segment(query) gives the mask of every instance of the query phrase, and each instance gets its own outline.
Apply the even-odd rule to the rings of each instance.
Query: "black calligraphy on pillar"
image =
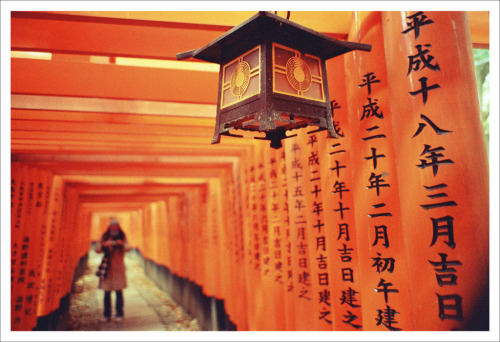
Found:
[[[447,260],[448,256],[446,253],[438,253],[442,260],[438,261],[432,261],[428,260],[430,264],[435,268],[437,281],[439,286],[452,285],[457,285],[457,277],[455,268],[449,266],[460,266],[463,264],[457,260]]]
[[[319,216],[322,211],[323,213],[322,202],[318,202],[314,201],[313,205],[314,209],[313,209],[312,213],[316,214],[317,218]]]
[[[387,156],[383,154],[377,154],[377,149],[372,147],[371,149],[372,155],[363,159],[368,160],[372,160],[373,164],[373,168],[374,170],[377,169],[377,160],[380,158],[384,158]]]
[[[313,203],[308,202],[309,209],[316,223],[312,225],[316,246],[314,251],[316,258],[316,267],[311,272],[316,272],[317,280],[316,282],[322,290],[318,294],[318,300],[321,304],[323,301],[324,291],[329,289],[330,281],[328,270],[328,252],[327,240],[322,230],[323,224],[323,213],[324,209],[322,200],[323,198],[320,194],[322,190],[320,171],[321,163],[318,144],[318,136],[315,134],[309,136],[307,143],[308,153],[308,166],[309,174],[307,186],[310,193],[314,195]],[[319,314],[318,318],[331,326],[332,322],[330,318],[331,314],[330,305],[321,305],[319,308]]]
[[[391,257],[392,258],[382,258],[380,253],[376,252],[378,256],[374,258],[372,256],[372,260],[375,262],[372,265],[372,267],[376,267],[377,271],[377,273],[380,273],[386,271],[391,274],[394,270],[395,264],[395,259]]]
[[[367,216],[371,218],[384,217],[390,217],[393,215],[389,212],[374,212],[367,215]],[[371,206],[375,209],[377,209],[383,208],[387,205],[384,203],[379,203]]]
[[[362,329],[357,311],[361,306],[361,301],[359,297],[359,293],[354,289],[356,284],[355,277],[355,269],[351,266],[356,264],[354,259],[355,251],[349,244],[351,240],[346,214],[350,211],[350,203],[345,201],[350,199],[348,195],[351,191],[348,183],[344,177],[349,175],[348,170],[348,166],[345,159],[347,151],[342,147],[342,139],[340,142],[331,145],[328,154],[332,159],[330,169],[335,180],[333,185],[330,189],[331,194],[338,200],[338,206],[333,207],[334,212],[339,213],[338,232],[337,240],[341,243],[342,248],[337,248],[342,265],[340,268],[340,276],[343,282],[347,282],[353,285],[346,290],[342,290],[340,298],[341,304],[347,306],[351,309],[344,311],[342,322],[343,323],[355,329]],[[368,118],[374,116],[383,117],[376,99],[367,98],[368,103],[364,108],[364,118]],[[374,85],[381,83],[373,73],[367,73],[364,77],[363,82],[358,87],[366,89],[370,96]],[[331,103],[336,106],[336,101]]]
[[[388,301],[388,294],[391,293],[399,293],[399,290],[392,288],[388,288],[394,285],[393,284],[389,282],[387,282],[383,279],[381,278],[378,285],[377,284],[377,288],[374,289],[377,293],[382,292],[384,293],[384,299],[386,304]]]
[[[320,312],[319,319],[322,320],[326,320],[324,321],[330,325],[332,325],[332,322],[330,318],[331,312],[330,310],[323,310],[321,311]]]
[[[344,236],[345,241],[349,241],[350,240],[349,235],[349,227],[347,223],[339,223],[339,232],[337,240],[339,240]]]
[[[316,251],[320,250],[322,251],[326,251],[326,240],[324,236],[317,236],[316,239]],[[318,262],[318,268],[322,268],[320,264]]]
[[[387,136],[384,131],[384,120],[362,128],[366,131],[361,135],[361,141],[370,143],[368,155],[363,156],[363,159],[369,163],[370,168],[366,176],[368,183],[365,187],[368,190],[375,190],[378,199],[380,197],[384,198],[386,194],[382,194],[383,188],[389,191],[390,185],[387,177],[389,173],[383,170],[384,163],[383,162],[388,156],[382,148],[376,145],[377,143],[381,144]],[[383,202],[377,201],[371,204],[371,209],[367,208],[366,215],[370,218],[375,219],[377,223],[374,227],[374,236],[372,246],[386,249],[390,248],[388,227],[387,223],[382,220],[392,216],[391,209]],[[376,85],[383,85],[381,81],[371,72],[363,75],[363,80],[359,87],[367,90],[368,95],[367,99],[368,103],[362,106],[362,115],[360,121],[375,117],[379,119],[384,119],[384,115],[382,110],[379,105],[379,99],[373,97],[377,96],[372,94],[372,87]],[[395,315],[400,313],[392,309],[387,305],[386,309],[378,310],[377,325],[382,325],[391,330],[401,330],[395,326],[399,322],[395,319]],[[395,258],[382,258],[381,253],[377,252],[378,257],[372,258],[373,264],[379,274],[383,272],[390,274],[394,273]],[[384,292],[385,303],[387,304],[389,299],[389,293],[399,293],[398,289],[393,288],[391,283],[381,279],[374,292]],[[413,68],[423,68],[422,63],[426,63],[434,66],[432,57],[428,55],[426,51],[422,51],[420,55],[415,57]],[[341,251],[341,257],[345,258],[349,258],[347,246],[344,243],[344,247]],[[334,192],[342,195],[342,189],[341,184],[336,184]],[[344,295],[347,301],[348,292]],[[339,231],[339,240],[341,231]]]
[[[453,224],[454,218],[448,215],[440,218],[431,218],[432,222],[433,230],[431,246],[432,246],[436,243],[438,238],[442,237],[446,239],[446,241],[442,241],[451,248],[454,249],[456,245],[454,238],[454,233]]]
[[[293,156],[291,163],[292,178],[295,182],[292,194],[291,192],[294,209],[294,217],[293,223],[296,228],[296,239],[297,243],[296,247],[297,253],[297,264],[300,271],[296,274],[289,274],[289,278],[295,275],[297,283],[297,291],[299,299],[312,300],[309,288],[311,285],[311,275],[309,270],[308,257],[308,246],[306,232],[307,223],[306,214],[307,204],[305,200],[305,190],[302,183],[304,172],[303,166],[301,160],[302,148],[297,142],[292,145]],[[288,286],[289,292],[293,285],[291,281]],[[315,140],[310,140],[310,144],[314,144]]]
[[[331,113],[332,111],[333,124],[335,132],[341,137],[344,137],[344,134],[340,126],[340,121],[335,121],[335,111],[336,109],[340,109],[342,108],[336,100],[335,99],[330,102]]]
[[[452,131],[445,130],[440,128],[425,115],[421,113],[420,117],[427,123],[419,123],[419,126],[412,138],[414,138],[420,134],[427,125],[428,124],[429,124],[436,134],[441,135],[452,133]]]
[[[439,317],[441,320],[448,319],[454,320],[463,321],[462,297],[458,294],[446,295],[442,295],[436,294],[438,298],[439,313]]]
[[[321,234],[322,227],[324,227],[324,223],[319,219],[318,219],[316,224],[312,227],[318,230],[318,234]]]
[[[319,262],[317,264],[319,269],[326,269],[327,267],[327,257],[322,254],[321,254],[315,259]]]
[[[351,255],[351,251],[353,251],[353,248],[347,248],[347,244],[343,244],[343,249],[338,249],[339,253],[340,251],[341,261],[344,262],[351,262],[352,258]]]
[[[18,190],[18,200],[15,217],[14,224],[14,229],[19,230],[21,226],[21,216],[23,208],[23,200],[24,196],[25,182],[22,180],[20,183]]]
[[[428,25],[434,23],[431,19],[428,19],[424,12],[420,11],[406,17],[410,20],[407,23],[408,28],[401,33],[405,34],[414,31],[415,39],[418,39],[420,32],[420,28],[423,26]]]
[[[351,191],[347,188],[345,183],[343,182],[336,181],[334,185],[333,184],[334,191],[333,189],[332,193],[337,194],[339,194],[340,199],[342,200],[342,194],[343,192],[347,192]]]
[[[319,295],[319,304],[323,303],[329,307],[331,306],[331,295],[330,290],[326,289],[325,289],[318,293]]]
[[[350,287],[348,287],[348,289],[344,291],[342,291],[342,295],[340,299],[341,301],[341,305],[347,304],[348,305],[354,308],[360,307],[361,306],[356,304],[358,301],[356,297],[356,295],[360,293],[354,290]]]
[[[427,85],[428,78],[426,77],[421,77],[419,80],[421,87],[421,89],[415,91],[411,91],[408,93],[414,97],[417,95],[422,94],[423,104],[425,105],[427,101],[428,97],[428,91],[440,88],[440,84]]]
[[[386,135],[384,134],[373,134],[375,135],[370,135],[366,137],[362,138],[362,141],[366,141],[374,139],[385,138],[386,138]],[[379,129],[381,127],[377,126],[373,126],[366,129],[366,131],[371,132]]]
[[[370,72],[364,75],[363,76],[363,83],[358,85],[360,89],[361,88],[365,86],[367,87],[368,95],[372,94],[371,93],[371,84],[378,83],[382,82],[381,81],[377,79],[373,72]]]
[[[347,319],[342,321],[342,322],[351,326],[355,328],[355,329],[359,329],[363,327],[362,326],[357,324],[352,323],[359,317],[348,310],[346,315],[343,315],[344,319],[345,318]]]
[[[309,135],[307,145],[311,145],[311,148],[313,148],[315,143],[319,142],[318,141],[317,139],[317,135],[313,134],[311,135]]]
[[[340,217],[342,221],[344,218],[343,212],[347,210],[351,210],[350,209],[349,207],[344,207],[343,202],[338,202],[339,206],[337,209],[334,209],[335,212],[340,212]]]
[[[382,119],[384,118],[383,113],[384,112],[379,112],[378,99],[373,99],[373,101],[372,102],[372,98],[368,97],[367,99],[369,104],[363,105],[363,111],[362,116],[360,120],[362,120],[366,118],[375,117]]]
[[[380,239],[381,242],[382,240],[382,245],[386,248],[390,247],[389,246],[389,240],[387,232],[387,226],[384,225],[374,226],[375,230],[375,240],[372,246],[374,246],[378,245]]]
[[[285,195],[287,187],[279,186],[280,176],[283,183],[286,184],[286,172],[285,153],[283,149],[278,158],[272,157],[271,160],[271,166],[269,178],[271,181],[271,189],[272,193],[271,200],[272,219],[271,220],[273,227],[273,241],[272,246],[274,259],[272,270],[275,282],[283,286],[285,277],[285,273],[284,254],[285,256],[284,246],[285,240],[283,235],[285,229],[282,225],[280,212],[286,211],[286,208],[281,208],[280,203],[281,195]]]
[[[378,174],[378,175],[372,172],[369,179],[368,180],[370,184],[365,188],[370,189],[376,189],[377,196],[381,195],[380,194],[380,188],[389,187],[391,186],[384,181],[383,177],[383,174]]]
[[[432,149],[430,145],[424,144],[424,149],[420,156],[425,156],[426,159],[420,159],[421,164],[417,165],[418,168],[423,169],[428,167],[432,167],[433,175],[436,176],[438,172],[438,168],[440,165],[455,164],[451,159],[441,159],[445,157],[441,152],[445,150],[444,148],[440,146]]]
[[[336,172],[337,178],[341,177],[340,176],[340,171],[341,169],[345,169],[347,167],[344,165],[340,165],[338,160],[335,160],[335,166],[329,169]]]
[[[388,330],[393,331],[400,331],[401,329],[394,326],[394,325],[399,323],[397,322],[395,318],[396,314],[400,314],[399,313],[388,305],[386,305],[386,308],[382,310],[377,310],[378,315],[376,319],[377,323],[376,324],[377,326],[381,325],[385,326]]]
[[[409,67],[407,75],[408,75],[413,71],[418,71],[422,69],[427,68],[434,71],[439,71],[440,69],[438,63],[432,64],[434,57],[431,55],[427,55],[430,51],[427,49],[423,50],[421,44],[415,46],[417,49],[418,53],[414,55],[408,56],[409,60]],[[425,44],[424,47],[431,47],[431,44]]]
[[[429,198],[434,201],[440,201],[438,202],[430,203],[426,204],[422,204],[421,207],[426,210],[452,206],[457,206],[457,203],[454,201],[441,201],[442,198],[448,197],[448,195],[444,192],[438,192],[440,193],[436,193],[426,196]],[[424,188],[428,191],[437,191],[435,190],[442,191],[440,190],[447,187],[447,185],[443,183],[442,183],[439,184],[431,186],[425,186],[424,184]]]
[[[354,276],[353,269],[351,268],[342,268],[341,272],[342,274],[342,279],[345,283],[347,281],[351,282],[354,282]]]
[[[328,286],[329,284],[329,274],[327,273],[319,273],[318,276],[318,281],[319,285],[324,286]]]
[[[443,245],[455,250],[456,245],[454,235],[454,217],[449,214],[438,218],[430,217],[432,224],[432,239],[430,247],[443,249]],[[440,288],[457,285],[457,267],[463,264],[458,260],[449,260],[448,253],[438,252],[440,260],[428,260],[435,272],[437,283]],[[424,69],[439,72],[441,67],[431,52],[432,42],[424,42],[420,44],[415,44],[416,53],[408,57],[408,65],[407,76],[413,72],[418,72]],[[419,206],[427,211],[441,208],[450,208],[458,206],[456,202],[448,198],[448,194],[444,190],[449,186],[440,179],[435,184],[422,186],[428,193],[427,197],[429,200]],[[434,175],[437,179],[439,166],[455,164],[452,160],[444,156],[445,147],[440,146],[432,148],[430,144],[424,144],[424,149],[420,156],[420,164],[416,166],[422,170],[431,167]],[[439,311],[438,316],[441,320],[448,319],[463,321],[462,307],[462,297],[457,294],[445,295],[437,294]],[[401,33],[406,34],[413,31],[415,35],[415,40],[419,39],[420,30],[423,26],[433,24],[433,20],[429,19],[421,10],[408,17],[408,28]],[[419,125],[412,138],[419,136],[428,125],[437,136],[442,136],[453,132],[437,125],[428,115],[420,114],[420,120]],[[427,103],[429,92],[440,88],[440,84],[435,84],[426,77],[419,78],[420,89],[408,93],[413,97],[422,95],[423,105]],[[436,244],[440,239],[443,244]]]

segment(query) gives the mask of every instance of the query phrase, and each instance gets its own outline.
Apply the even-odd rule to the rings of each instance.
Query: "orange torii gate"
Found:
[[[329,331],[470,330],[487,328],[488,312],[482,306],[488,297],[489,239],[488,159],[481,126],[471,51],[473,42],[484,44],[484,32],[476,30],[471,42],[466,12],[413,11],[409,12],[350,12],[346,33],[331,32],[337,38],[373,45],[371,54],[356,52],[326,62],[334,125],[341,139],[327,139],[325,132],[310,134],[301,130],[277,152],[258,140],[229,138],[220,145],[210,146],[217,95],[217,74],[205,71],[142,68],[112,63],[115,57],[174,59],[176,53],[204,45],[226,31],[230,26],[132,20],[57,13],[17,12],[12,14],[12,51],[52,52],[52,60],[12,59],[12,93],[17,98],[11,112],[11,192],[12,330],[32,330],[39,319],[58,309],[61,299],[70,291],[73,271],[103,228],[109,212],[121,213],[130,238],[144,257],[201,286],[205,295],[224,301],[224,309],[238,330],[274,330]],[[81,106],[58,108],[57,100],[64,98],[83,100]],[[153,104],[168,103],[171,114],[154,113]],[[91,56],[109,56],[109,63],[93,63]],[[193,85],[204,89],[193,94]],[[40,99],[35,109],[29,103]]]

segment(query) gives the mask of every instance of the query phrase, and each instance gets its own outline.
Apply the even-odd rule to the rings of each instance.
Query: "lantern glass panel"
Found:
[[[273,61],[274,61],[273,65],[276,66],[280,66],[285,67],[286,63],[290,58],[295,56],[295,52],[293,50],[289,49],[281,48],[282,47],[275,45],[277,44],[273,44]]]
[[[223,84],[227,84],[231,81],[231,77],[232,73],[238,62],[237,60],[236,60],[232,62],[227,64],[228,65],[224,66],[224,73]]]
[[[275,77],[274,81],[275,87],[274,85],[275,92],[281,93],[290,94],[296,93],[296,90],[292,87],[288,81],[285,73],[282,73],[278,71],[279,72],[275,72]]]
[[[260,93],[260,76],[261,72],[260,59],[260,53],[261,49],[259,45],[223,66],[223,73],[221,89],[221,98],[220,105],[221,109],[237,103],[249,98]]]
[[[321,71],[321,67],[319,58],[315,57],[306,54],[302,57],[308,66],[310,70],[312,75],[318,77],[322,77]]]
[[[307,98],[312,99],[316,99],[320,100],[323,99],[323,90],[322,83],[320,83],[312,82],[311,85],[308,90],[303,93],[304,97]]]
[[[250,76],[249,83],[247,91],[250,94],[254,95],[259,93],[260,91],[260,83],[259,74],[254,74],[256,75]]]
[[[243,60],[249,63],[251,69],[257,68],[260,67],[260,46],[256,49],[255,49],[246,55],[243,55]]]

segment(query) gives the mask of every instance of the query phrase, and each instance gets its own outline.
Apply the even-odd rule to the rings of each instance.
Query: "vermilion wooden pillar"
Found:
[[[269,154],[268,147],[261,142],[256,142],[256,146],[254,156],[254,182],[252,210],[253,221],[252,225],[253,241],[254,245],[252,247],[254,265],[255,277],[253,281],[255,299],[254,303],[255,307],[255,324],[254,329],[264,331],[275,330],[275,313],[274,298],[272,298],[272,284],[271,275],[269,229],[268,216],[267,189],[268,185],[267,183],[268,175],[266,172],[265,163],[268,162]]]
[[[38,316],[43,316],[48,314],[59,306],[59,299],[56,295],[56,286],[57,282],[56,277],[57,265],[55,255],[59,246],[59,239],[61,223],[61,217],[62,201],[64,182],[60,176],[54,176],[52,181],[49,200],[47,204],[48,211],[45,217],[45,225],[40,233],[42,234],[43,248],[42,265],[41,272],[40,299],[38,309]]]
[[[26,209],[28,200],[30,196],[29,189],[30,177],[29,167],[18,163],[11,164],[12,177],[11,182],[11,196],[12,200],[11,205],[11,330],[26,330],[24,309],[25,311],[26,273],[27,269],[26,264],[28,255],[25,246],[29,246],[29,231],[26,231]],[[28,241],[24,242],[27,238]]]
[[[304,190],[307,212],[306,211],[307,223],[310,267],[312,288],[311,295],[314,310],[312,314],[314,321],[314,325],[310,330],[326,331],[334,329],[335,311],[332,307],[332,303],[337,303],[337,295],[331,291],[334,280],[339,275],[334,273],[334,260],[333,253],[335,246],[332,231],[327,232],[326,223],[328,216],[326,212],[327,202],[331,190],[323,186],[323,178],[329,177],[330,171],[325,169],[323,164],[328,164],[327,158],[322,158],[320,153],[325,151],[322,147],[329,143],[339,141],[331,138],[323,132],[302,135],[302,152],[306,158],[303,166]]]
[[[390,331],[413,330],[413,320],[411,308],[411,286],[408,276],[407,247],[403,243],[404,239],[399,196],[399,186],[396,170],[398,161],[394,153],[394,145],[398,143],[393,139],[391,123],[391,117],[398,114],[390,106],[391,96],[387,87],[387,76],[391,71],[385,63],[384,41],[380,12],[355,13],[350,35],[351,39],[358,39],[362,42],[370,42],[373,48],[370,54],[355,53],[347,55],[345,59],[347,92],[351,146],[350,170],[353,181],[351,189],[354,200],[354,207],[348,208],[344,204],[336,209],[354,213],[354,228],[357,234],[357,249],[359,260],[360,274],[354,274],[348,265],[344,266],[342,276],[346,286],[358,281],[362,303],[361,307],[363,330]],[[345,256],[348,252],[341,251]]]
[[[31,244],[32,249],[28,263],[29,267],[29,279],[34,275],[34,279],[28,280],[27,285],[28,289],[27,296],[32,296],[32,301],[29,310],[31,314],[27,319],[29,322],[27,327],[31,329],[36,326],[37,316],[37,309],[39,305],[40,299],[41,270],[43,266],[42,257],[45,247],[45,242],[42,232],[46,230],[45,220],[48,212],[48,203],[53,175],[49,172],[45,170],[39,170],[38,175],[37,182],[35,186],[35,208],[34,210],[35,220],[32,227]]]
[[[319,154],[321,165],[324,224],[323,228],[329,244],[329,265],[331,269],[330,294],[333,317],[333,330],[344,330],[361,331],[363,327],[362,316],[363,298],[360,292],[360,286],[362,277],[358,261],[358,252],[356,227],[354,221],[354,212],[355,208],[353,192],[353,180],[351,176],[353,165],[350,158],[353,158],[351,145],[352,141],[348,110],[349,104],[346,98],[345,65],[344,58],[331,59],[326,64],[328,75],[330,95],[334,127],[339,135],[339,139],[327,139],[325,135],[319,134]],[[349,272],[352,270],[354,276],[351,282],[343,278],[343,273]],[[340,208],[352,208],[344,211]]]
[[[259,252],[255,250],[255,246],[258,240],[258,234],[253,233],[254,215],[254,208],[257,204],[255,190],[255,178],[254,157],[255,149],[252,149],[250,153],[246,156],[245,161],[244,177],[245,181],[243,187],[245,188],[242,207],[244,232],[244,245],[245,277],[247,292],[247,324],[249,330],[255,330],[256,324],[255,311],[255,282],[259,274],[258,264],[255,259],[255,254]]]
[[[383,12],[382,17],[386,64],[390,70],[387,81],[390,92],[393,130],[403,227],[411,274],[411,288],[413,299],[413,312],[416,330],[433,330],[470,329],[474,325],[487,326],[487,317],[481,315],[486,308],[489,260],[488,237],[489,212],[488,163],[479,109],[471,41],[465,12],[414,12]]]
[[[307,212],[312,204],[307,202],[305,195],[306,191],[305,186],[305,181],[308,161],[307,160],[305,144],[301,144],[306,139],[302,137],[308,134],[305,130],[297,130],[297,137],[284,140],[284,147],[286,155],[286,174],[288,185],[288,195],[289,223],[291,250],[291,268],[293,280],[291,284],[292,288],[287,290],[292,292],[294,299],[294,311],[295,315],[294,330],[301,331],[305,331],[314,330],[318,314],[316,310],[316,303],[312,301],[315,295],[313,292],[311,274],[311,250],[312,246],[309,245],[309,233],[308,228]]]
[[[283,207],[282,203],[283,191],[283,186],[279,187],[279,178],[281,171],[279,168],[280,156],[284,156],[284,150],[276,150],[264,145],[264,157],[263,161],[264,167],[264,173],[266,177],[266,200],[265,204],[267,217],[266,228],[267,234],[263,236],[262,243],[263,253],[262,253],[264,269],[262,273],[263,283],[266,289],[264,298],[264,302],[268,303],[264,310],[266,318],[269,321],[267,325],[262,325],[268,330],[281,331],[286,329],[286,323],[284,307],[284,281],[285,277],[283,263],[283,239],[286,228],[282,219]]]

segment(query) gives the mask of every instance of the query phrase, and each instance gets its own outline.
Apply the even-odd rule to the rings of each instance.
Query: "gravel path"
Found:
[[[138,261],[127,253],[125,258],[128,286],[123,292],[124,296],[124,311],[125,315],[123,321],[101,322],[103,307],[103,291],[97,288],[98,278],[94,275],[102,256],[91,250],[89,254],[88,267],[85,271],[83,276],[78,279],[75,284],[75,290],[71,297],[68,321],[58,330],[71,331],[200,331],[198,322],[187,314],[183,309],[173,301],[167,293],[159,289],[145,274]],[[113,293],[112,300],[114,305],[115,298]]]

